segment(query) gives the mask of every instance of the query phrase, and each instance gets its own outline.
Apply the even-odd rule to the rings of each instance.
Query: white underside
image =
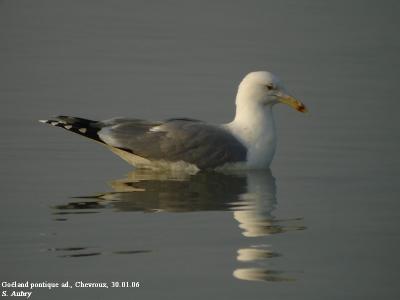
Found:
[[[182,171],[187,172],[193,174],[197,173],[200,169],[196,165],[192,164],[182,161],[174,162],[170,162],[163,160],[152,161],[136,155],[119,149],[111,146],[106,146],[114,153],[130,164],[139,169],[162,170],[167,170]]]
[[[186,172],[192,174],[196,173],[201,170],[195,165],[183,161],[173,162],[162,160],[152,161],[128,152],[119,149],[108,145],[106,145],[111,151],[136,168],[140,169],[161,170],[169,170]],[[237,163],[229,163],[222,166],[216,168],[215,170],[223,172],[228,171],[244,170],[249,169],[249,167],[246,162],[239,162]]]

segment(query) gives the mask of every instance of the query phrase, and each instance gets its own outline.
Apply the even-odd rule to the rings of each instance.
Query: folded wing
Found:
[[[188,119],[171,119],[164,122],[152,122],[140,120],[128,119],[120,119],[122,118],[99,122],[97,126],[101,128],[97,133],[101,141],[109,145],[132,153],[138,156],[151,160],[161,160],[171,162],[183,161],[189,163],[194,164],[201,169],[210,169],[230,163],[245,161],[246,157],[246,147],[230,133],[221,126],[207,124],[200,121]]]

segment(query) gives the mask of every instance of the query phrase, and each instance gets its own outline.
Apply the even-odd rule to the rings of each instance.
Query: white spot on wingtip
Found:
[[[150,132],[162,132],[163,130],[161,126],[163,125],[160,126],[155,126],[149,129]]]
[[[86,133],[87,129],[85,128],[81,128],[78,130],[82,133]]]
[[[68,130],[72,128],[72,125],[68,125],[64,126],[65,129],[69,129]]]
[[[56,121],[49,123],[54,126],[58,125],[60,123]]]
[[[49,121],[47,120],[37,120],[41,123],[47,123]]]

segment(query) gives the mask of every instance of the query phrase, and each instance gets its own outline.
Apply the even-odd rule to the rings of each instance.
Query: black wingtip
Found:
[[[39,122],[62,128],[66,130],[86,137],[97,141],[102,142],[97,134],[100,128],[96,127],[96,121],[80,118],[75,117],[63,116],[58,116],[54,118],[49,120],[39,120]]]

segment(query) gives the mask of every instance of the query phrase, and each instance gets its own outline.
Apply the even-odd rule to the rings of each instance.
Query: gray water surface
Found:
[[[35,289],[30,299],[263,299],[399,299],[399,201],[400,133],[398,119],[400,104],[398,93],[400,39],[397,1],[127,1],[21,1],[2,0],[0,4],[0,64],[1,138],[0,281],[61,282],[139,281],[140,288],[111,288]],[[271,170],[232,174],[202,173],[194,175],[137,171],[97,144],[60,130],[39,124],[37,120],[60,114],[99,119],[124,116],[158,120],[171,117],[191,117],[215,123],[229,122],[233,117],[237,84],[247,72],[264,69],[276,73],[285,81],[288,91],[306,103],[311,113],[304,115],[282,105],[275,108],[279,144]]]

